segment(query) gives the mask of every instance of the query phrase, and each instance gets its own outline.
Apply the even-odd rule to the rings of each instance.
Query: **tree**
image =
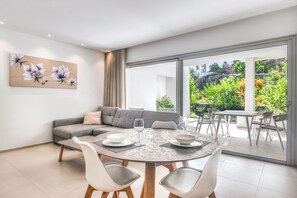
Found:
[[[221,71],[222,68],[216,63],[213,63],[213,64],[209,66],[210,70],[210,72],[217,72]]]
[[[240,75],[245,76],[245,62],[243,62],[239,60],[238,60],[234,62],[232,66],[234,72],[238,74],[242,74]]]
[[[255,61],[255,69],[256,73],[268,73],[269,66],[264,62],[266,61]]]

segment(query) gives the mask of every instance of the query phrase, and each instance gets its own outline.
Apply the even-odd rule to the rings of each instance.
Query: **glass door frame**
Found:
[[[297,166],[297,85],[297,63],[297,48],[296,50],[297,42],[297,35],[283,37],[248,43],[213,49],[195,52],[164,57],[148,60],[126,63],[126,67],[128,68],[156,64],[164,62],[172,62],[176,61],[176,87],[177,91],[176,102],[176,108],[178,113],[179,112],[181,116],[183,113],[183,60],[195,58],[201,58],[210,56],[219,55],[244,51],[287,45],[288,75],[288,102],[287,104],[288,108],[287,137],[286,158],[286,162],[265,158],[237,153],[232,153],[232,154],[245,157],[266,161],[290,165],[293,166]]]
[[[296,36],[291,36],[282,38],[273,39],[251,43],[222,48],[218,49],[203,51],[195,53],[189,54],[179,57],[178,64],[178,82],[180,90],[181,91],[177,92],[181,94],[177,97],[179,100],[180,110],[179,112],[182,116],[183,102],[183,65],[183,60],[198,58],[202,58],[210,56],[220,55],[239,52],[244,51],[253,50],[286,45],[287,47],[288,73],[287,71],[288,85],[288,98],[287,105],[288,111],[287,134],[286,158],[286,162],[257,156],[244,154],[235,152],[225,151],[225,153],[266,161],[296,166],[297,164],[297,136],[296,132],[297,128],[296,124],[297,118],[296,114],[297,110],[296,98],[297,88],[296,83],[297,85],[296,52],[297,41]]]

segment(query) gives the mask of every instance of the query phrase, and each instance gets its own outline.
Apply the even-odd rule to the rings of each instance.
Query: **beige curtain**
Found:
[[[106,53],[105,56],[105,60],[104,91],[104,105],[107,106],[125,108],[125,71],[126,55],[126,51],[127,50],[123,49],[122,50],[118,50]]]

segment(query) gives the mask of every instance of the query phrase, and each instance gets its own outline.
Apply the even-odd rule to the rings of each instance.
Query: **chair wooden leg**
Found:
[[[109,192],[103,192],[101,196],[101,198],[107,198],[109,194]]]
[[[162,165],[167,168],[168,168],[170,172],[171,172],[177,169],[176,163],[172,163],[170,164]]]
[[[125,191],[127,195],[128,198],[134,198],[134,197],[131,187],[130,186],[126,188]]]
[[[122,162],[122,166],[127,167],[128,165],[128,161],[124,160]]]
[[[171,193],[170,193],[168,197],[169,198],[182,198],[180,197],[175,195]]]
[[[209,196],[209,198],[216,198],[215,192],[213,191]]]
[[[92,194],[95,189],[90,185],[88,185],[87,190],[84,197],[87,198],[91,198]]]
[[[119,192],[114,192],[113,194],[113,198],[119,198]]]

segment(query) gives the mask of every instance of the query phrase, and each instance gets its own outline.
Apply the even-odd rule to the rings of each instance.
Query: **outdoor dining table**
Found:
[[[182,133],[182,131],[175,130],[151,129],[149,128],[144,130],[141,134],[141,143],[144,144],[143,146],[135,147],[131,149],[119,152],[114,152],[109,149],[105,147],[99,146],[91,142],[104,140],[111,132],[102,134],[86,141],[90,142],[93,145],[98,154],[121,160],[145,163],[145,178],[141,195],[141,198],[155,198],[155,170],[157,164],[167,164],[177,162],[181,162],[205,157],[212,154],[218,145],[218,142],[211,142],[199,149],[174,147],[170,148],[162,146],[167,143],[171,140],[176,139],[173,137],[177,134]],[[126,132],[129,138],[135,141],[138,133],[133,130],[135,129],[123,129],[118,132]],[[198,140],[210,141],[209,137],[201,135]],[[85,139],[82,136],[81,140]]]
[[[234,116],[245,117],[247,129],[250,146],[252,146],[251,135],[251,127],[252,127],[249,121],[249,118],[251,118],[251,123],[254,118],[254,117],[262,114],[261,112],[255,111],[251,111],[233,110],[227,110],[223,111],[213,112],[215,113],[213,114],[218,116],[218,123],[216,128],[215,139],[217,142],[218,138],[218,133],[222,117],[227,117],[226,123],[227,125],[227,134],[229,134],[229,126],[228,126],[230,121],[229,117],[232,116]]]

